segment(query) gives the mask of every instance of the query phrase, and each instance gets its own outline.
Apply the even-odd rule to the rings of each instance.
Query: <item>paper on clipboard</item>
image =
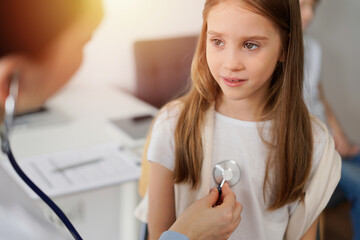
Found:
[[[33,182],[48,195],[54,197],[92,189],[138,179],[140,175],[140,167],[137,163],[138,159],[134,159],[136,156],[117,144],[108,144],[97,146],[90,148],[74,151],[55,153],[27,158],[19,159],[19,165]],[[36,194],[24,183],[12,168],[8,161],[4,161],[5,168],[10,172],[19,183],[29,194],[34,199],[38,198]]]

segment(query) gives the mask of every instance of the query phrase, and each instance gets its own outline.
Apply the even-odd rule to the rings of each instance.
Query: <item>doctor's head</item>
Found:
[[[9,93],[9,82],[16,71],[19,77],[19,95],[17,103],[17,111],[22,112],[31,110],[40,106],[49,97],[67,82],[80,65],[82,58],[82,50],[84,46],[90,39],[93,31],[99,23],[102,16],[101,0],[84,1],[62,0],[23,0],[19,1],[1,1],[0,6],[0,57],[0,116],[2,120],[5,100]]]

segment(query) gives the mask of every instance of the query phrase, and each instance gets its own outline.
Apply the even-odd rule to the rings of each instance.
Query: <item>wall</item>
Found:
[[[336,115],[350,138],[360,144],[360,71],[360,30],[359,26],[360,20],[360,0],[325,0],[320,2],[315,19],[308,32],[319,41],[323,49],[323,84],[326,96]]]
[[[77,81],[96,82],[101,81],[110,82],[116,85],[131,91],[134,87],[135,81],[135,69],[133,53],[133,45],[134,41],[148,39],[173,37],[178,36],[199,34],[201,28],[202,20],[201,14],[204,2],[204,0],[104,0],[105,16],[101,24],[94,34],[93,38],[85,48],[83,65],[75,77]]]

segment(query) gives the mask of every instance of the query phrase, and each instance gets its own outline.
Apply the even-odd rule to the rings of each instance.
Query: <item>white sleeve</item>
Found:
[[[177,122],[178,116],[178,110],[176,106],[171,108],[166,108],[160,111],[156,119],[152,129],[149,147],[148,146],[147,159],[150,161],[158,163],[172,171],[174,170],[175,162],[175,157],[174,153],[175,151],[175,147],[174,134]]]
[[[335,150],[334,142],[327,130],[326,126],[318,120],[315,120],[317,123],[323,130],[322,139],[326,141],[319,141],[319,139],[314,139],[314,159],[314,165],[308,182],[306,186],[304,202],[300,202],[290,217],[287,229],[285,235],[285,240],[299,239],[303,236],[322,211],[326,206],[340,179],[341,167],[341,159],[339,154]]]

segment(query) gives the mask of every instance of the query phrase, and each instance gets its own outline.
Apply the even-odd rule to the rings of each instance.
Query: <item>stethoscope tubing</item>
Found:
[[[64,224],[71,234],[75,240],[82,240],[82,238],[75,228],[66,216],[58,206],[35,184],[31,180],[22,170],[17,163],[15,158],[11,150],[9,138],[9,133],[12,126],[15,112],[16,100],[18,95],[19,83],[19,71],[15,71],[10,82],[9,95],[6,99],[5,104],[5,111],[4,122],[0,126],[1,149],[7,156],[12,166],[16,172],[25,183],[46,203],[54,212],[60,219]]]
[[[17,173],[26,184],[44,201],[54,212],[60,219],[64,224],[74,238],[76,240],[82,240],[82,238],[70,221],[59,207],[35,184],[32,181],[29,177],[25,174],[17,163],[14,156],[13,155],[10,146],[9,146],[6,152],[6,156],[7,155],[12,166]]]
[[[219,186],[218,189],[219,193],[219,197],[218,198],[220,199],[222,193],[222,189],[223,185],[225,182],[224,178],[223,180]]]

